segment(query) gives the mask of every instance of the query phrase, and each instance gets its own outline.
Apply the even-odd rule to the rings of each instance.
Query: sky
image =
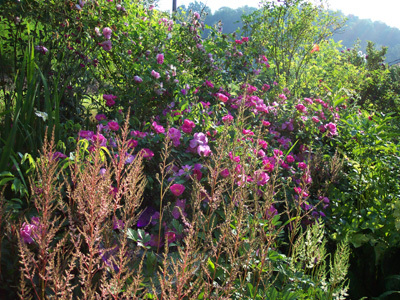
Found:
[[[400,0],[378,0],[380,1],[372,0],[326,0],[331,10],[341,10],[346,15],[352,14],[362,19],[370,19],[373,21],[381,21],[392,27],[396,27],[400,29]],[[228,0],[230,1],[222,0],[199,0],[197,1],[202,2],[209,6],[213,12],[223,6],[227,6],[234,9],[246,5],[258,8],[260,0]],[[172,0],[159,0],[158,4],[161,10],[171,10],[172,4]],[[186,5],[196,0],[177,0],[177,6]]]

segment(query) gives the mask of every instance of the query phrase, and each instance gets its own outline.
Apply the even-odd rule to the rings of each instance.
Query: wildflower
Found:
[[[224,178],[228,177],[229,175],[229,171],[227,168],[225,169],[224,170],[220,172],[220,175]]]
[[[163,64],[164,60],[164,55],[162,54],[157,54],[156,59],[157,59],[157,63],[159,64]]]
[[[256,171],[254,175],[255,175],[255,179],[257,180],[257,184],[258,186],[262,186],[266,184],[270,178],[267,173],[264,172],[259,170],[260,171]]]
[[[95,118],[96,120],[100,122],[100,121],[105,120],[108,118],[103,114],[97,114]]]
[[[109,121],[107,125],[109,129],[111,129],[113,131],[118,131],[119,127],[119,124],[118,123],[114,121]]]
[[[20,230],[20,235],[24,243],[31,244],[37,236],[38,233],[39,219],[38,217],[33,217],[32,220],[33,224],[31,224],[24,222]]]
[[[313,115],[312,120],[314,123],[318,123],[321,121],[317,118],[319,117],[314,116]]]
[[[307,165],[303,162],[299,162],[298,167],[301,169],[305,170],[307,167]]]
[[[115,105],[115,99],[117,99],[117,96],[115,96],[111,94],[103,94],[103,99],[106,100],[106,105],[110,107],[114,105]]]
[[[205,85],[211,88],[215,87],[214,86],[213,83],[207,80],[205,81]]]
[[[179,146],[180,144],[181,133],[180,130],[177,129],[172,127],[172,128],[169,129],[168,134],[169,138],[172,140],[175,147]]]
[[[101,43],[98,44],[104,49],[102,50],[104,50],[108,52],[109,51],[112,49],[112,44],[110,40],[107,40]]]
[[[142,78],[136,75],[133,77],[133,78],[136,83],[140,83],[144,80]]]
[[[218,93],[216,94],[219,100],[225,103],[226,102],[230,99],[225,95],[220,93]]]
[[[143,158],[145,158],[149,160],[153,157],[154,157],[154,152],[147,148],[143,148],[141,152],[142,152],[143,156]]]
[[[297,104],[295,107],[298,111],[303,113],[307,112],[307,108],[302,104]]]
[[[330,122],[330,123],[327,124],[326,127],[329,131],[330,134],[333,135],[337,135],[337,128],[335,124]]]
[[[98,144],[99,146],[103,147],[107,145],[107,139],[101,134],[95,134],[97,135],[93,135],[91,139],[94,144]]]
[[[174,195],[178,197],[179,196],[184,192],[185,188],[183,185],[179,184],[173,184],[170,188],[170,190]]]
[[[233,116],[228,114],[229,115],[224,115],[226,116],[222,117],[222,121],[226,124],[230,124],[233,120],[234,119]]]
[[[151,74],[154,78],[159,79],[160,78],[160,74],[157,72],[153,70],[152,70]]]
[[[104,28],[103,29],[103,35],[107,40],[111,39],[111,36],[112,32],[111,28],[107,27],[106,27]]]
[[[193,129],[196,126],[193,121],[191,121],[187,119],[185,119],[181,129],[185,133],[191,133]]]

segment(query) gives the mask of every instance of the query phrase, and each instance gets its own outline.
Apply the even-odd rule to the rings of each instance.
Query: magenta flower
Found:
[[[105,39],[109,40],[111,37],[112,32],[111,28],[107,27],[103,28],[103,35],[105,38]]]
[[[154,131],[158,134],[163,133],[165,132],[165,128],[161,125],[159,125],[154,121],[152,124]]]
[[[321,121],[317,118],[319,117],[314,116],[313,115],[312,120],[314,123],[318,123]]]
[[[154,152],[147,148],[143,148],[142,151],[143,157],[149,160],[153,157],[154,157]]]
[[[298,104],[297,106],[296,104],[296,109],[300,112],[304,113],[308,110],[307,109],[303,104]]]
[[[99,146],[103,147],[107,145],[107,139],[101,134],[95,134],[97,135],[93,135],[91,139],[94,144],[98,144]]]
[[[24,243],[30,244],[31,243],[35,240],[34,239],[38,237],[39,229],[41,226],[39,222],[39,218],[38,217],[34,217],[31,219],[32,223],[33,224],[31,224],[24,222],[20,230],[20,235]]]
[[[188,134],[192,132],[193,128],[195,128],[195,126],[196,126],[194,122],[187,119],[185,119],[181,129],[184,133],[188,133]]]
[[[132,149],[133,148],[137,147],[138,143],[138,141],[133,139],[129,139],[128,142],[128,147]]]
[[[133,78],[136,83],[140,83],[144,80],[142,78],[136,75],[136,76],[133,77]]]
[[[118,123],[114,121],[109,121],[111,122],[108,122],[107,126],[113,131],[118,131],[119,129],[119,125]]]
[[[308,167],[307,166],[304,162],[300,162],[298,165],[298,166],[300,169],[304,170]]]
[[[157,72],[153,70],[152,70],[151,74],[154,78],[159,79],[160,78],[160,74]]]
[[[179,184],[173,184],[170,188],[170,190],[174,195],[178,197],[179,196],[184,192],[185,188],[183,185]]]
[[[226,102],[230,99],[225,95],[221,93],[218,93],[216,94],[219,100],[225,103]]]
[[[241,41],[244,42],[248,42],[249,41],[249,37],[242,37]]]
[[[266,217],[267,219],[271,219],[278,213],[276,207],[275,209],[274,205],[271,205],[269,209],[266,212]]]
[[[291,155],[287,155],[286,159],[287,163],[293,163],[295,160],[293,156]]]
[[[263,186],[267,183],[270,178],[267,173],[264,172],[259,170],[260,171],[256,171],[254,175],[255,175],[255,179],[257,180],[257,185],[259,186]]]
[[[91,139],[94,134],[92,131],[90,131],[80,130],[79,133],[79,137],[85,139]]]
[[[110,107],[114,105],[115,103],[115,99],[117,99],[117,96],[115,96],[111,94],[103,94],[103,99],[106,100],[106,105]]]
[[[109,51],[112,49],[112,44],[110,40],[107,40],[101,43],[98,44],[104,49],[102,50],[104,50],[108,52]]]
[[[241,44],[244,43],[240,40],[235,40],[235,43],[237,44]]]
[[[229,124],[233,121],[234,117],[233,116],[228,114],[229,115],[226,115],[223,117],[222,118],[223,123],[228,124]]]
[[[157,63],[161,65],[162,63],[163,65],[164,59],[164,55],[162,54],[157,54],[156,59],[157,59]]]
[[[176,241],[176,234],[174,232],[170,231],[166,233],[165,236],[169,246],[170,243],[174,243],[172,242]]]
[[[95,118],[96,120],[100,122],[100,121],[105,120],[108,118],[103,114],[97,114]]]
[[[229,170],[227,168],[223,170],[220,172],[220,175],[224,178],[228,177],[230,173],[229,174]]]
[[[331,122],[327,124],[326,127],[329,131],[331,135],[337,135],[337,128],[335,124]]]
[[[177,129],[172,127],[172,128],[169,129],[168,134],[169,138],[172,140],[175,147],[179,146],[180,144],[181,133],[180,130]]]
[[[208,139],[206,135],[203,133],[199,132],[194,134],[194,140],[193,138],[190,142],[190,147],[193,148],[194,148],[199,145],[206,145],[208,143]]]
[[[198,12],[194,12],[193,14],[194,18],[198,20],[199,18],[200,20],[200,14]]]
[[[207,80],[205,81],[205,85],[211,88],[215,87],[214,86],[213,83]]]
[[[199,145],[197,149],[197,153],[201,156],[205,156],[206,157],[211,155],[212,153],[212,152],[209,146],[207,145]]]

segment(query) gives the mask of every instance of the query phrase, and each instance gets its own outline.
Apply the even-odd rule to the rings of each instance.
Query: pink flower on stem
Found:
[[[158,134],[163,133],[165,132],[165,128],[161,125],[159,125],[154,121],[152,124],[154,131]]]
[[[150,149],[146,148],[143,148],[141,151],[141,152],[143,155],[143,157],[149,160],[153,157],[154,157],[154,151],[153,153]]]
[[[108,118],[103,114],[97,114],[95,118],[96,120],[100,122],[100,121],[105,120]]]
[[[182,195],[183,191],[184,193],[185,187],[181,184],[173,184],[170,188],[170,190],[174,195],[178,197],[178,196]]]
[[[152,70],[151,74],[154,78],[159,79],[161,77],[159,73],[154,70]]]
[[[162,63],[163,65],[164,59],[164,55],[162,54],[157,54],[156,59],[157,59],[157,63],[161,65]]]
[[[103,35],[107,40],[111,39],[111,36],[112,32],[111,28],[107,27],[106,27],[104,28],[103,29]]]
[[[117,96],[115,96],[111,94],[103,94],[103,99],[106,100],[106,105],[110,107],[114,105],[115,105],[115,99],[117,99]]]
[[[187,119],[185,119],[183,124],[181,128],[184,133],[191,133],[193,129],[196,126],[194,122]]]
[[[249,41],[249,37],[242,37],[241,41],[244,42],[248,42]]]
[[[225,95],[221,93],[218,93],[216,94],[219,100],[225,103],[226,102],[230,99]]]
[[[109,51],[112,49],[112,44],[110,40],[107,40],[101,43],[98,44],[104,49],[102,50],[104,50],[108,52]]]
[[[119,127],[118,123],[113,121],[111,121],[107,123],[108,128],[109,128],[113,131],[118,131]]]
[[[232,123],[232,122],[234,118],[233,116],[228,114],[229,115],[226,115],[223,117],[222,118],[223,123],[228,124]]]
[[[133,77],[133,78],[136,83],[140,83],[144,80],[142,78],[136,75],[136,76]]]
[[[298,165],[298,166],[300,169],[304,170],[308,167],[307,166],[304,162],[300,162]]]

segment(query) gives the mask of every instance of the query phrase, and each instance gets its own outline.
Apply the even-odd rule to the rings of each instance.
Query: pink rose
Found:
[[[178,197],[178,196],[182,195],[183,191],[184,193],[185,187],[183,185],[179,184],[173,184],[170,188],[170,190],[174,195]]]

